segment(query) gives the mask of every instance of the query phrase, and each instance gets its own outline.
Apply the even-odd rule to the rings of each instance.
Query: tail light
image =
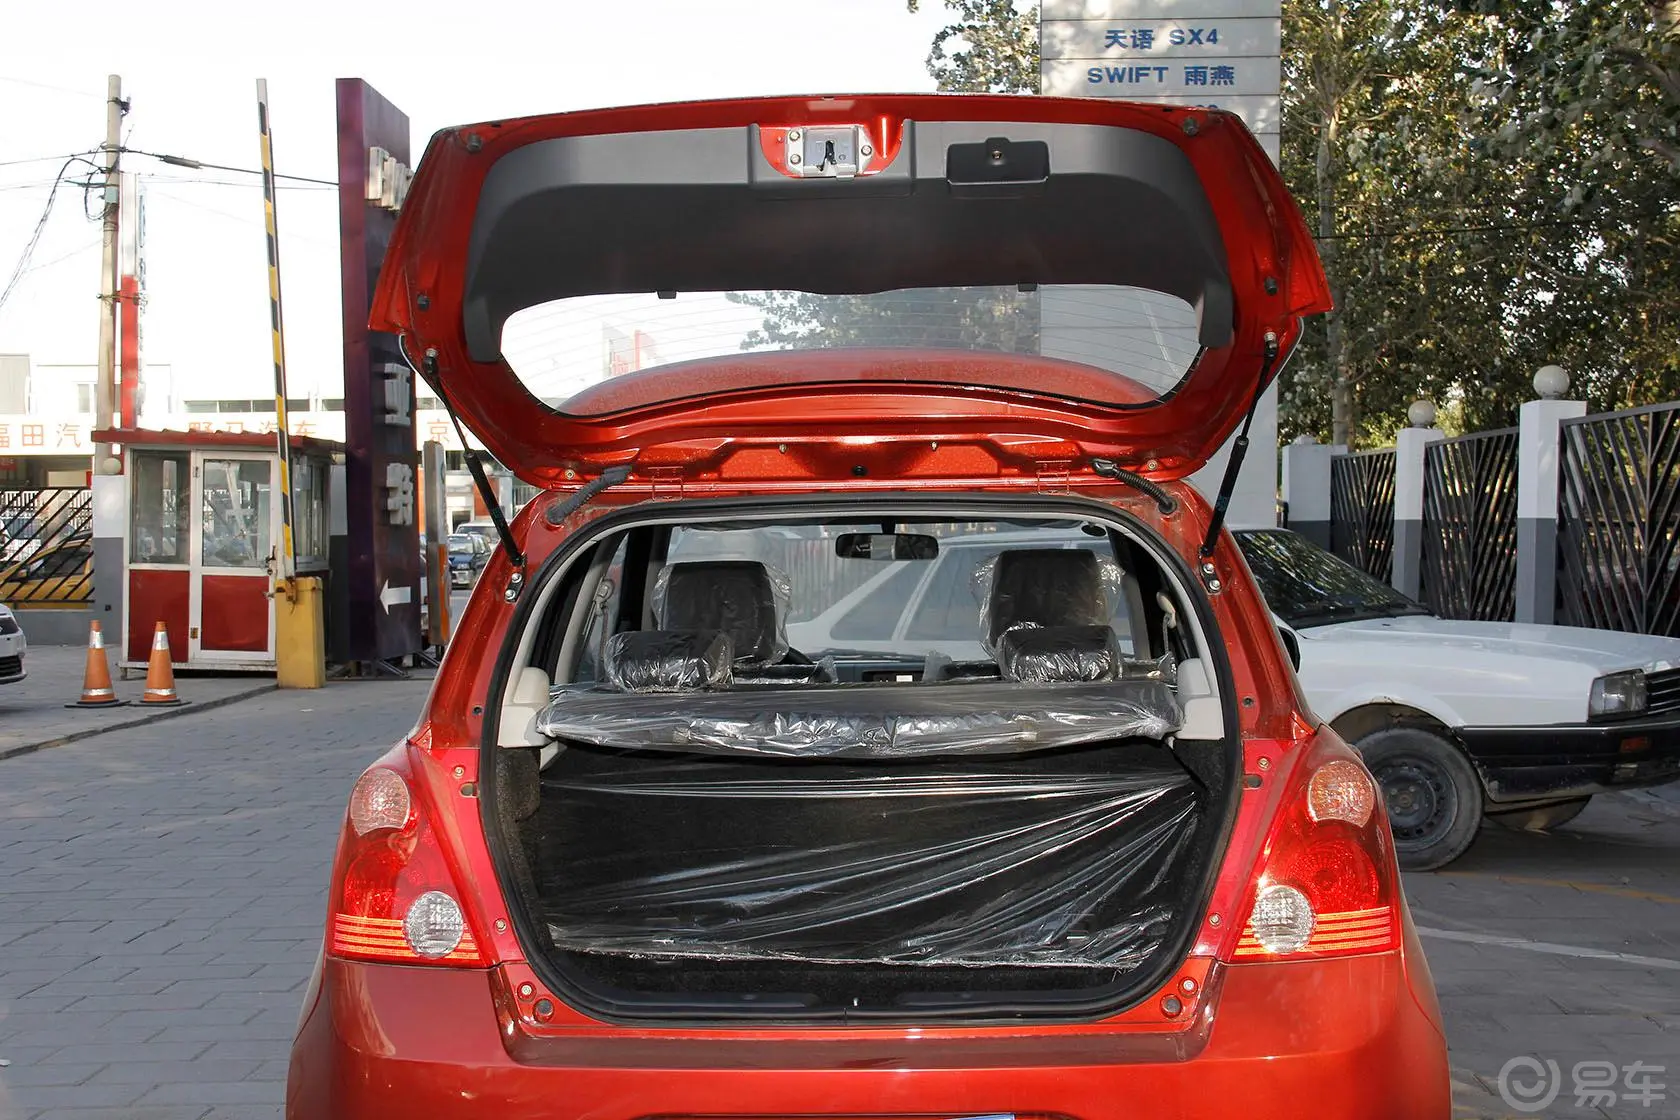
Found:
[[[1235,961],[1313,959],[1396,950],[1400,944],[1400,891],[1387,820],[1379,810],[1374,780],[1350,749],[1333,738],[1320,736],[1310,747],[1269,836],[1249,913],[1230,958]]]
[[[334,871],[327,939],[327,954],[341,958],[405,964],[480,967],[487,963],[463,907],[436,831],[432,827],[408,777],[399,768],[384,761],[363,773],[354,787]]]

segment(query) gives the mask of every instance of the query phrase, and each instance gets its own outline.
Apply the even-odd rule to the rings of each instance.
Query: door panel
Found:
[[[163,621],[167,629],[173,662],[178,665],[187,663],[189,653],[191,574],[185,567],[176,570],[158,569],[130,569],[127,608],[129,623],[127,630],[126,660],[136,663],[146,663],[150,657],[156,622]]]
[[[274,528],[273,460],[266,456],[201,456],[195,475],[193,542],[194,575],[191,646],[194,658],[205,662],[263,660],[273,654],[273,633],[271,589]]]
[[[203,620],[200,629],[200,644],[203,649],[215,651],[239,651],[263,654],[269,651],[269,623],[272,603],[268,596],[268,581],[247,576],[207,575],[202,580]]]

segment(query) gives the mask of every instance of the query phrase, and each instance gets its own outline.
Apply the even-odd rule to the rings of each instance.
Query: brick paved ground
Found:
[[[270,693],[244,702],[0,762],[0,1050],[0,1120],[28,1117],[152,1120],[278,1115],[289,1042],[321,933],[326,874],[338,820],[353,776],[411,726],[428,684],[418,681],[338,683],[319,693]]]
[[[328,859],[351,778],[411,724],[427,685],[414,681],[334,684],[320,693],[271,693],[232,705],[0,762],[0,1062],[0,1120],[270,1118],[278,1116],[288,1045],[320,933]],[[1425,937],[1452,1043],[1460,1119],[1520,1116],[1497,1096],[1497,1074],[1506,1060],[1525,1054],[1559,1063],[1567,1091],[1543,1116],[1660,1120],[1680,1113],[1680,956],[1680,796],[1622,795],[1597,802],[1570,828],[1548,837],[1487,830],[1472,853],[1443,874],[1408,876],[1407,891],[1419,927],[1474,940]],[[1591,1059],[1666,1065],[1666,1101],[1577,1110],[1567,1082],[1574,1063]],[[1596,951],[1649,957],[1645,963],[1577,955]],[[1554,946],[1545,952],[1493,941],[1499,937]]]
[[[116,649],[106,649],[117,699],[130,701],[124,706],[96,709],[71,709],[64,705],[78,699],[88,656],[85,647],[31,646],[24,660],[30,676],[21,682],[0,686],[0,759],[47,741],[96,733],[148,720],[161,710],[138,706],[144,687],[144,675],[125,682],[116,668]],[[189,703],[178,711],[239,698],[274,688],[273,675],[227,675],[213,676],[181,676],[177,681],[177,693]]]

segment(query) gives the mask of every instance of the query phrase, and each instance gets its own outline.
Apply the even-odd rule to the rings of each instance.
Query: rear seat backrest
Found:
[[[722,631],[730,637],[735,661],[744,665],[765,665],[778,660],[783,652],[776,598],[768,570],[761,562],[741,561],[700,561],[672,563],[663,574],[664,585],[659,624],[669,631]]]
[[[987,605],[987,638],[994,645],[1005,632],[1021,627],[1107,626],[1109,609],[1102,589],[1100,563],[1095,553],[1087,549],[1010,549],[997,554]]]

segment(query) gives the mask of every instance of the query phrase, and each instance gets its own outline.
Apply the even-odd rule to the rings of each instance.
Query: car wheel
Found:
[[[1502,813],[1488,813],[1489,819],[1505,827],[1522,831],[1545,831],[1562,826],[1578,817],[1592,798],[1583,797],[1538,807]]]
[[[1451,742],[1430,731],[1413,727],[1394,727],[1371,733],[1356,744],[1382,791],[1400,866],[1408,870],[1436,869],[1459,857],[1472,843],[1484,813],[1481,781],[1466,757]]]

